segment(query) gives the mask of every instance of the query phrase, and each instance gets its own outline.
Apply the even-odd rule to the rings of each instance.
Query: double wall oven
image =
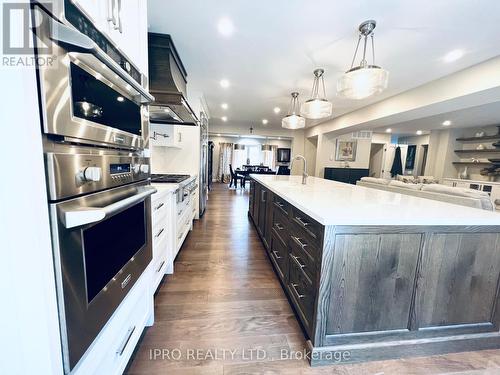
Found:
[[[144,151],[149,140],[147,104],[153,100],[146,87],[147,80],[127,57],[116,48],[92,23],[89,18],[71,1],[54,1],[51,10],[35,3],[33,11],[44,19],[36,26],[37,43],[50,46],[55,57],[55,64],[38,66],[37,73],[41,114],[49,210],[50,215],[64,367],[67,374],[73,370],[152,259],[150,214],[151,196],[156,190],[150,186],[150,162]]]

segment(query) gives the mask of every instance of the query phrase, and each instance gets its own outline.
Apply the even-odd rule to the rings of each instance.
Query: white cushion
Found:
[[[396,178],[397,181],[400,181],[406,183],[416,183],[415,177],[411,175],[397,175]]]
[[[378,184],[387,185],[389,184],[390,180],[385,179],[381,178],[369,177],[362,177],[361,180],[362,181],[369,183],[374,183]]]
[[[466,197],[480,200],[482,208],[488,210],[494,210],[493,204],[488,193],[472,189],[464,188],[460,188],[442,185],[436,184],[429,185],[423,185],[422,191],[426,191],[439,193],[458,196]]]
[[[418,175],[417,180],[420,183],[427,184],[431,184],[438,183],[438,181],[433,177],[435,176],[419,176]]]
[[[389,184],[389,186],[402,188],[414,190],[420,190],[422,186],[421,184],[409,183],[401,182],[403,181],[392,180]]]

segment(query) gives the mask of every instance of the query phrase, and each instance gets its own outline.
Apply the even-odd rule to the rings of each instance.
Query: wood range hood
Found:
[[[172,124],[198,126],[198,118],[189,104],[187,100],[187,74],[170,35],[157,33],[148,33],[149,84],[149,91],[155,98],[155,102],[149,106],[150,120],[153,123]]]

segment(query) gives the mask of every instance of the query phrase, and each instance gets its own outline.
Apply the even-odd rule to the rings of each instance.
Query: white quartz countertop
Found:
[[[177,183],[151,183],[151,186],[155,188],[159,191],[164,192],[173,192],[179,188],[179,184]]]
[[[301,184],[302,176],[263,175],[253,174],[251,177],[294,206],[324,225],[500,225],[500,213],[473,208],[385,191],[337,182],[315,177],[308,177],[306,186]]]

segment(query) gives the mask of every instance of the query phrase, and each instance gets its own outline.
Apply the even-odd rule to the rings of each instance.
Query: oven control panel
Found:
[[[107,155],[59,153],[46,153],[45,158],[46,168],[48,176],[47,180],[49,196],[49,200],[57,200],[72,196],[94,192],[109,188],[116,187],[135,182],[148,179],[150,176],[150,163],[149,158],[135,156],[111,154]]]

